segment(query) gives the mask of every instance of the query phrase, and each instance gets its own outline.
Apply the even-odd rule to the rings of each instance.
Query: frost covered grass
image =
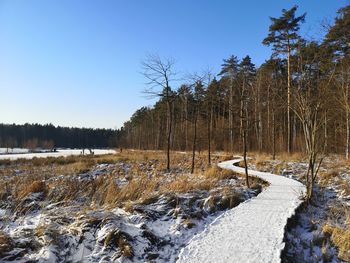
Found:
[[[256,181],[257,189],[245,189],[243,178],[214,166],[208,167],[205,154],[197,156],[195,174],[190,174],[191,162],[190,153],[173,153],[171,172],[166,170],[163,152],[147,151],[128,151],[124,150],[121,154],[98,156],[75,156],[52,158],[19,159],[1,164],[0,177],[0,262],[25,261],[60,262],[66,261],[75,262],[85,261],[94,262],[129,261],[138,262],[152,261],[159,262],[174,262],[181,247],[196,233],[200,231],[222,213],[261,191],[261,182]],[[215,156],[214,163],[223,157]]]

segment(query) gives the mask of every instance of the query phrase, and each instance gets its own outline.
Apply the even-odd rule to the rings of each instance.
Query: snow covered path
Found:
[[[249,175],[258,177],[270,183],[269,187],[256,197],[246,201],[235,208],[228,211],[218,218],[201,233],[195,236],[186,247],[182,249],[177,262],[243,262],[280,262],[280,256],[284,246],[284,229],[288,219],[293,215],[295,210],[301,202],[300,198],[305,192],[305,186],[299,182],[285,177],[263,172],[249,170]],[[239,173],[244,173],[244,168],[233,166],[242,159],[220,162],[219,167],[232,170]]]

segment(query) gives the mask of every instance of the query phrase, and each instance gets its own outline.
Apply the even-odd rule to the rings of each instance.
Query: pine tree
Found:
[[[333,51],[342,56],[346,56],[350,55],[350,5],[343,8],[337,10],[338,16],[335,20],[335,24],[331,27],[326,35],[324,43],[332,47]]]
[[[276,18],[270,17],[272,23],[269,28],[269,35],[264,39],[262,43],[269,46],[272,44],[273,50],[275,55],[282,54],[287,55],[287,149],[289,153],[291,150],[291,116],[290,112],[291,108],[291,74],[292,76],[291,67],[291,59],[292,51],[297,48],[297,43],[300,38],[298,34],[300,27],[300,23],[304,22],[306,13],[300,16],[295,17],[295,13],[298,7],[295,6],[288,10],[284,9],[282,11],[282,17]]]
[[[233,150],[233,121],[234,123],[233,116],[233,110],[234,112],[233,105],[233,94],[234,78],[237,76],[238,72],[238,65],[239,61],[237,57],[233,55],[229,58],[224,60],[224,62],[221,66],[222,68],[219,74],[220,75],[229,79],[230,84],[229,87],[230,90],[229,95],[229,121],[230,141],[230,147],[231,153]]]
[[[251,61],[251,58],[248,56],[244,57],[239,65],[239,76],[241,80],[240,91],[240,130],[242,142],[244,162],[245,166],[246,182],[247,187],[249,187],[248,173],[247,162],[247,135],[249,126],[248,121],[248,99],[249,97],[248,92],[248,88],[251,87],[253,79],[256,73],[255,66]]]

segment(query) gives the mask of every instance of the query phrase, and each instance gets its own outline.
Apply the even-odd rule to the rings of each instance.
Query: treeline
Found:
[[[11,148],[17,147],[33,149],[40,147],[40,148],[51,149],[55,147],[74,148],[95,148],[116,147],[119,134],[119,130],[105,129],[74,128],[55,126],[51,124],[44,125],[36,124],[26,124],[22,125],[10,124],[0,124],[0,147]]]
[[[350,40],[350,5],[340,9],[333,24],[328,27],[324,39],[317,41],[309,41],[299,34],[300,25],[304,22],[306,14],[297,15],[297,6],[283,11],[280,17],[272,18],[266,38],[262,40],[262,44],[273,47],[271,57],[259,66],[254,65],[248,55],[240,59],[233,55],[223,61],[219,74],[208,72],[193,74],[177,88],[173,86],[180,77],[175,75],[174,62],[169,59],[163,59],[157,56],[150,56],[143,62],[144,74],[150,85],[145,91],[148,95],[160,97],[153,107],[143,107],[135,112],[129,121],[124,124],[120,144],[126,147],[145,149],[202,150],[243,151],[245,146],[250,150],[267,152],[271,153],[313,150],[326,153],[334,152],[349,155],[350,111],[349,87],[350,81],[350,62],[349,58]]]

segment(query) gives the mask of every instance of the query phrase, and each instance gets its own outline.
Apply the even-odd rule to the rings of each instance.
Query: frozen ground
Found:
[[[241,204],[235,208],[226,212],[212,223],[201,233],[195,236],[184,249],[180,252],[178,262],[281,262],[281,252],[284,248],[284,230],[288,219],[294,214],[295,210],[302,202],[301,198],[305,191],[304,185],[297,181],[285,177],[267,173],[249,170],[249,174],[260,178],[270,183],[269,187],[259,195]],[[236,172],[243,173],[244,169],[233,165],[241,160],[225,161],[219,165],[222,168],[230,169]]]
[[[169,174],[155,152],[141,160],[130,161],[121,154],[102,157],[74,158],[70,161],[96,161],[89,169],[72,164],[79,172],[71,171],[68,164],[57,165],[51,161],[45,166],[32,166],[31,161],[17,162],[2,165],[2,187],[0,193],[0,262],[160,262],[274,262],[343,262],[329,236],[323,232],[323,226],[327,224],[346,228],[349,194],[344,187],[350,180],[348,167],[332,160],[323,167],[320,177],[328,188],[317,187],[315,200],[296,214],[289,222],[288,229],[284,227],[289,217],[294,213],[294,208],[301,202],[298,198],[304,190],[301,184],[284,176],[272,175],[282,173],[300,181],[307,167],[303,162],[268,161],[258,167],[252,160],[250,168],[269,172],[267,173],[250,171],[250,175],[257,176],[270,182],[270,186],[256,197],[259,192],[245,187],[243,178],[234,173],[224,175],[225,169],[207,174],[188,174],[190,163],[184,154],[179,154],[174,161],[174,168]],[[152,189],[150,181],[156,183],[151,197],[131,199],[114,203],[105,202],[109,192],[122,198],[126,188],[133,192],[140,191],[139,186],[146,183],[144,190]],[[22,178],[32,178],[34,173],[36,179],[45,182],[43,191],[36,190],[20,197]],[[242,168],[233,166],[231,162],[222,162],[221,166],[242,173]],[[187,184],[196,184],[194,188],[181,192],[175,190],[179,186],[187,188]],[[205,171],[207,162],[198,160],[198,170]],[[210,181],[211,189],[196,187]],[[115,183],[116,191],[111,190],[111,180]],[[343,168],[331,173],[339,165]],[[130,156],[141,154],[131,151]]]
[[[30,162],[9,164],[2,166],[7,172],[2,176],[7,182],[0,203],[0,262],[175,262],[180,251],[196,233],[202,232],[205,227],[227,210],[256,195],[260,190],[247,189],[244,185],[244,179],[231,173],[217,180],[217,171],[210,177],[206,177],[202,174],[186,174],[188,162],[186,156],[179,156],[177,167],[171,173],[159,168],[160,164],[158,159],[143,161],[120,160],[97,164],[85,172],[58,174],[65,166],[54,165],[31,167]],[[110,192],[112,197],[124,193],[130,195],[138,191],[139,186],[153,180],[156,184],[154,192],[147,198],[127,198],[123,201],[108,203],[104,201]],[[35,189],[21,196],[17,185],[26,177],[31,178],[34,172],[38,173],[43,189]],[[197,187],[184,191],[176,190],[183,176],[186,176],[186,185],[210,182],[210,189]],[[114,182],[116,191],[111,190],[111,182]],[[45,170],[52,166],[52,172]],[[17,186],[11,189],[8,185]],[[119,158],[119,154],[113,158]],[[22,179],[17,181],[20,175]]]
[[[26,152],[23,148],[22,150],[24,151],[17,152],[19,151],[14,151],[17,153],[5,154],[0,154],[0,160],[7,159],[14,160],[22,158],[27,159],[31,159],[35,157],[39,158],[52,157],[58,157],[74,155],[81,155],[83,150],[79,149],[58,149],[57,152],[53,152],[33,153],[28,153],[27,154],[28,150]],[[96,155],[109,154],[113,154],[117,152],[114,150],[102,149],[93,149],[94,154]],[[90,152],[86,150],[85,153],[87,154]]]

